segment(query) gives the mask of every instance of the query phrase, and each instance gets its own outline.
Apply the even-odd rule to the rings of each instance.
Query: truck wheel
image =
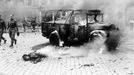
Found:
[[[50,43],[53,45],[59,46],[60,41],[58,40],[60,40],[59,35],[57,31],[54,31],[50,34],[49,39]]]

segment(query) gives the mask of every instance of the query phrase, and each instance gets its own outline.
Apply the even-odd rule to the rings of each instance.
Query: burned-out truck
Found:
[[[90,32],[97,29],[101,29],[103,25],[104,26],[107,26],[107,24],[104,24],[103,21],[103,12],[102,14],[101,10],[50,10],[46,12],[45,13],[45,14],[43,18],[42,19],[42,28],[41,26],[42,35],[50,40],[50,43],[54,45],[58,45],[59,47],[61,40],[63,43],[63,45],[70,45],[77,44],[81,44],[85,42],[88,42],[90,37]]]

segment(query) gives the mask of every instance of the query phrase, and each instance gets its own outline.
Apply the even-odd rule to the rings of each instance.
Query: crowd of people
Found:
[[[24,31],[25,33],[26,31],[26,26],[27,28],[30,24],[30,28],[31,26],[33,30],[37,29],[35,28],[38,24],[36,21],[36,16],[35,18],[31,18],[29,21],[29,19],[25,17],[22,21],[23,26],[22,24]]]
[[[15,43],[16,45],[17,43],[17,39],[15,37],[16,33],[18,37],[19,35],[19,31],[18,24],[14,16],[15,15],[11,15],[9,20],[7,24],[4,20],[3,18],[2,20],[2,15],[0,15],[0,47],[1,45],[2,40],[3,40],[5,45],[7,40],[7,38],[6,40],[3,36],[4,32],[8,31],[10,39],[11,39],[11,42],[10,47],[13,47]],[[25,33],[26,29],[28,23],[25,17],[23,21],[22,20],[22,25]],[[35,20],[31,20],[31,25],[33,30],[35,30],[35,26],[37,25],[36,20],[36,18],[33,19]]]

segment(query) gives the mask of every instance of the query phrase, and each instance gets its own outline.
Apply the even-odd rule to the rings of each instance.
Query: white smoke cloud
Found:
[[[102,10],[102,11],[104,14],[104,19],[105,23],[113,23],[117,25],[121,30],[123,36],[121,38],[121,43],[119,48],[121,51],[124,47],[124,49],[131,48],[131,50],[134,45],[133,43],[134,39],[133,41],[134,36],[132,35],[133,33],[134,32],[129,29],[133,26],[129,26],[129,22],[130,20],[134,20],[134,1],[132,0],[52,0],[46,4],[46,7],[49,7],[49,9],[64,9],[62,8],[67,9],[98,9]],[[80,49],[84,49],[85,51],[85,48],[89,48],[88,46],[83,46],[84,48],[80,47]],[[129,46],[131,45],[132,47]],[[95,48],[95,45],[94,46]]]
[[[27,7],[28,6],[22,3],[15,4],[11,2],[11,4],[9,1],[9,3],[5,1],[0,1],[0,11],[4,16],[6,18],[10,17],[7,15],[14,14],[18,16],[16,17],[22,17],[32,15],[30,16],[39,15],[37,14],[39,10],[35,9],[36,8],[42,7],[44,10],[48,10],[63,9],[101,9],[104,14],[104,19],[105,23],[113,23],[118,25],[123,32],[129,32],[127,33],[122,33],[127,36],[123,36],[123,40],[122,38],[124,44],[121,45],[122,48],[125,44],[126,45],[128,44],[126,43],[128,39],[132,41],[132,40],[134,36],[133,36],[130,34],[131,32],[128,25],[130,20],[134,20],[134,0],[39,0],[39,5],[35,6],[31,6]],[[88,53],[86,51],[88,49],[90,48],[86,45],[83,46],[79,48],[71,48],[74,52],[78,50],[80,54],[81,52],[82,54],[81,50],[84,49],[85,51],[84,53]],[[133,47],[134,45],[134,44],[131,43],[133,42],[129,42]],[[36,1],[34,3],[38,2],[38,0],[34,0]],[[85,49],[86,47],[87,49]]]
[[[114,23],[112,22],[119,24],[125,24],[126,20],[126,16],[127,17],[130,15],[125,13],[130,9],[128,8],[133,8],[134,2],[133,0],[48,0],[44,2],[46,2],[46,4],[44,4],[44,8],[46,8],[46,10],[53,9],[101,9],[103,11],[106,16],[105,21],[107,22]],[[128,12],[130,12],[134,11],[132,10],[130,11]]]
[[[28,7],[27,6],[24,2],[23,4],[22,1],[17,1],[17,4],[16,1],[12,0],[10,1],[12,2],[4,1],[0,1],[1,5],[0,6],[0,10],[3,11],[8,12],[6,11],[10,12],[7,14],[14,13],[18,15],[16,16],[23,17],[19,15],[21,15],[25,16],[30,15],[29,13],[33,12],[33,15],[39,15],[37,14],[39,10],[35,8],[43,7],[42,8],[46,10],[61,9],[100,9],[104,12],[105,16],[105,18],[104,16],[106,22],[121,24],[122,26],[122,24],[126,24],[126,21],[129,21],[125,19],[130,19],[129,17],[130,15],[128,13],[132,12],[134,11],[129,9],[133,9],[134,1],[132,0],[42,0],[36,1],[38,0],[31,0],[34,2],[32,3],[37,5],[36,6],[32,6],[32,5]],[[131,16],[131,18],[134,17],[132,16]],[[130,14],[132,15],[134,14]]]

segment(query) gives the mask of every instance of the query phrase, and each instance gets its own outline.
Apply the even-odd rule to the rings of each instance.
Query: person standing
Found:
[[[20,33],[18,31],[17,23],[13,17],[11,16],[10,20],[8,24],[9,34],[11,41],[11,43],[10,47],[13,47],[14,44],[17,44],[17,39],[15,39],[15,34],[18,33],[16,34]]]
[[[1,17],[1,14],[0,17],[0,47],[1,45],[1,40],[4,40],[4,44],[6,44],[6,40],[3,36],[4,30],[6,30],[6,25],[4,21]]]
[[[37,25],[36,21],[36,17],[32,19],[31,24],[34,31],[35,31],[36,23]]]
[[[27,24],[26,16],[23,20],[23,26],[24,32],[26,32],[26,28]]]

